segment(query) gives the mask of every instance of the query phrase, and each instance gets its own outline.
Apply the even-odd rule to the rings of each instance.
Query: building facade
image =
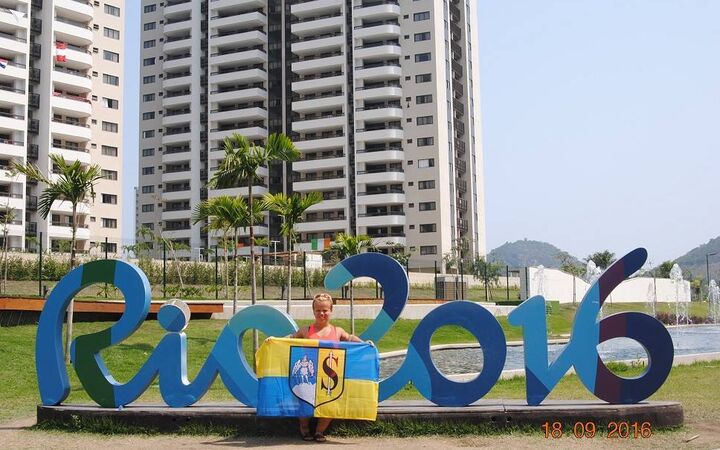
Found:
[[[55,202],[46,220],[37,213],[38,200],[45,186],[27,181],[23,175],[13,176],[9,171],[12,162],[36,164],[45,175],[53,171],[49,155],[61,154],[67,162],[80,161],[83,165],[96,164],[102,166],[104,178],[96,184],[97,197],[88,205],[81,205],[78,216],[77,249],[81,251],[104,247],[105,239],[110,253],[119,251],[121,237],[122,169],[122,72],[124,2],[120,0],[108,2],[77,0],[0,0],[0,167],[0,223],[7,223],[9,249],[36,249],[42,240],[43,248],[61,249],[71,238],[72,208],[68,202]]]
[[[191,208],[199,201],[219,195],[247,195],[247,187],[209,191],[204,187],[223,157],[223,139],[234,131],[259,142],[275,131],[289,134],[302,154],[298,161],[263,168],[252,195],[260,197],[267,192],[321,192],[325,201],[311,208],[297,229],[304,244],[333,238],[340,232],[369,235],[384,252],[404,247],[420,265],[442,260],[462,240],[473,254],[485,254],[484,200],[478,65],[475,53],[477,39],[475,2],[470,0],[216,0],[204,2],[143,0],[140,118],[140,164],[137,223],[189,246],[194,255],[215,244],[215,237],[191,222]],[[258,235],[279,241],[280,218],[270,216],[255,228]]]

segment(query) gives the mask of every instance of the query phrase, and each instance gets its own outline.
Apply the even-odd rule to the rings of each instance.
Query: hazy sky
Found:
[[[604,248],[620,254],[640,245],[648,248],[653,264],[672,258],[720,234],[718,174],[720,160],[720,0],[479,0],[479,53],[485,169],[487,243],[488,251],[508,241],[526,238],[547,241],[579,257]],[[126,5],[125,105],[125,168],[124,237],[131,240],[134,227],[134,187],[137,182],[138,63],[140,1],[127,0]]]

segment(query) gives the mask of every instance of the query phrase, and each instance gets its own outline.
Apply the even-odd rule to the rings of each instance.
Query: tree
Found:
[[[661,278],[670,278],[670,273],[675,262],[671,260],[669,260],[662,263],[655,269],[654,273],[656,277]]]
[[[196,207],[193,216],[194,224],[206,219],[215,220],[219,223],[225,223],[229,229],[233,229],[234,267],[234,283],[233,306],[233,315],[237,309],[238,285],[238,257],[237,253],[238,243],[238,229],[249,227],[251,223],[261,220],[262,214],[261,204],[254,204],[254,214],[250,215],[249,205],[242,196],[230,197],[232,196],[222,196],[203,202]]]
[[[411,256],[411,253],[407,251],[405,246],[399,243],[394,243],[390,241],[386,244],[391,245],[389,255],[404,267],[407,268],[408,263]]]
[[[272,194],[266,194],[264,202],[267,209],[281,217],[283,220],[280,230],[282,235],[287,239],[288,258],[287,267],[287,289],[286,312],[290,314],[292,275],[291,256],[297,237],[295,229],[296,224],[303,221],[303,215],[308,208],[323,201],[322,193],[314,191],[304,195],[294,194],[289,196],[282,193]]]
[[[68,164],[62,155],[50,154],[50,160],[57,169],[58,178],[54,181],[41,172],[38,167],[30,163],[25,164],[13,163],[13,173],[23,173],[28,179],[40,182],[46,185],[39,199],[38,206],[38,212],[43,219],[47,218],[55,201],[63,202],[68,201],[72,207],[70,262],[71,271],[76,266],[76,237],[78,225],[77,215],[78,205],[95,198],[95,184],[102,178],[102,172],[99,165],[83,166],[80,161],[75,161]],[[74,301],[70,301],[67,312],[67,321],[65,345],[65,362],[69,363],[70,359],[69,348],[72,337]]]
[[[341,260],[353,255],[359,254],[364,250],[368,250],[375,249],[371,238],[366,235],[353,236],[349,234],[341,233],[336,236],[335,240],[331,245],[331,247],[337,255],[338,254]],[[351,334],[355,335],[354,308],[353,284],[351,280],[350,285],[350,310]]]
[[[464,272],[472,266],[473,261],[470,255],[470,247],[468,241],[464,238],[459,238],[455,240],[450,252],[443,254],[443,260],[446,272],[450,271],[454,268],[458,269],[462,263],[463,271]]]
[[[300,154],[289,137],[283,134],[271,134],[263,147],[251,142],[245,137],[235,132],[224,139],[224,147],[225,155],[216,172],[208,182],[208,187],[214,189],[232,188],[243,186],[248,186],[248,211],[255,211],[252,190],[253,184],[260,180],[257,172],[259,168],[277,161],[292,161],[298,158]],[[254,218],[249,215],[250,266],[251,303],[255,305],[257,296],[256,287],[256,271],[254,231]],[[254,332],[254,347],[257,348],[257,334]]]
[[[193,224],[206,221],[208,222],[204,229],[215,232],[220,232],[221,236],[217,240],[219,245],[223,247],[225,282],[225,297],[228,298],[229,278],[228,245],[228,235],[232,226],[232,218],[223,216],[229,209],[222,207],[227,201],[228,196],[220,196],[202,202],[195,207],[192,216]]]
[[[486,300],[490,300],[490,291],[489,286],[492,284],[497,284],[502,271],[502,265],[497,263],[487,262],[483,256],[476,256],[472,262],[471,267],[474,278],[482,280],[485,288],[486,296]]]
[[[561,263],[560,270],[567,273],[577,277],[581,277],[585,274],[586,268],[573,262],[576,260],[568,253],[563,251],[559,253],[556,257]]]
[[[615,254],[607,250],[603,250],[605,251],[596,252],[588,256],[585,260],[587,262],[592,260],[598,268],[603,269],[607,269],[612,263],[616,261]]]

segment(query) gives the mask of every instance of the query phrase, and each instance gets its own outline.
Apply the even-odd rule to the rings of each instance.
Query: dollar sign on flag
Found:
[[[327,377],[328,382],[326,385],[324,376],[321,382],[321,388],[326,391],[326,395],[330,396],[332,390],[337,386],[338,382],[338,376],[331,366],[334,360],[336,368],[338,364],[338,357],[334,356],[332,351],[330,351],[329,355],[324,359],[322,368],[324,373]]]

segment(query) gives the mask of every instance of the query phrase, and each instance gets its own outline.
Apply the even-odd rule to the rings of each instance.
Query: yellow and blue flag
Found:
[[[375,420],[377,415],[379,368],[379,357],[376,348],[369,344],[306,339],[270,338],[260,348],[256,356],[257,372],[259,383],[257,414],[261,416],[317,417],[368,420]]]

